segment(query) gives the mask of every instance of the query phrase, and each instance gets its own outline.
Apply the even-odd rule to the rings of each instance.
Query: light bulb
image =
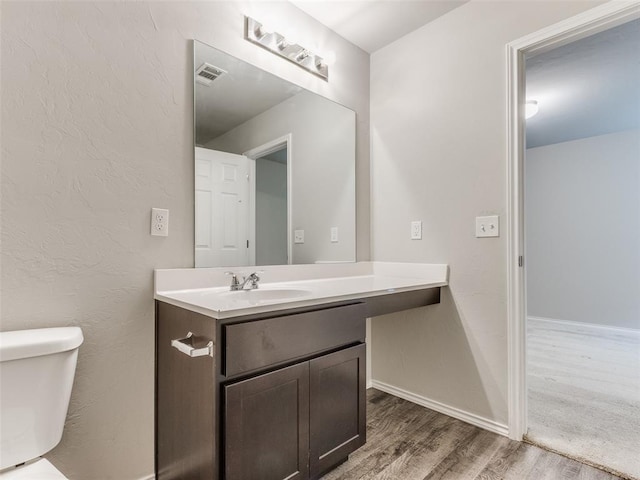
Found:
[[[290,45],[299,45],[299,37],[298,32],[296,29],[290,28],[285,28],[284,30],[280,32],[282,36],[286,38],[287,43]]]
[[[263,23],[259,28],[263,34],[270,34],[274,32],[275,31],[271,25],[267,23]]]
[[[305,59],[309,56],[309,52],[305,49],[302,49],[297,55],[295,58],[296,61],[299,62],[303,61]]]
[[[263,24],[257,26],[254,31],[254,36],[255,34],[256,38],[261,39],[272,32],[272,30],[265,25]]]
[[[290,42],[285,38],[283,37],[277,44],[277,48],[281,51],[285,50],[286,48],[290,46]]]

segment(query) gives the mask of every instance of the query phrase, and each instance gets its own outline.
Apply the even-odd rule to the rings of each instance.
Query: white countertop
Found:
[[[229,290],[230,278],[223,274],[229,269],[223,268],[155,270],[155,299],[218,319],[328,303],[444,286],[448,285],[448,266],[441,264],[427,264],[372,262],[359,262],[351,264],[275,266],[269,267],[243,267],[232,269],[242,275],[260,269],[260,286],[258,290],[233,292]]]

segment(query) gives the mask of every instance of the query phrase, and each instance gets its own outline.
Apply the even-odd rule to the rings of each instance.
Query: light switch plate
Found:
[[[294,243],[297,244],[303,244],[304,242],[304,230],[295,230],[294,233]]]
[[[330,232],[330,239],[332,243],[337,243],[338,241],[338,227],[331,227]]]
[[[412,221],[411,224],[411,237],[409,237],[413,240],[421,240],[422,238],[422,222],[420,221]]]
[[[151,217],[151,236],[168,236],[169,220],[169,209],[152,208]]]
[[[484,216],[482,217],[476,217],[476,237],[480,238],[489,237],[499,237],[499,216]]]

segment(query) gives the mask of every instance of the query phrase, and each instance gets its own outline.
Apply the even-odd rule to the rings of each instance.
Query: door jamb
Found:
[[[525,141],[524,118],[525,88],[525,55],[531,56],[614,27],[640,17],[640,1],[624,2],[612,1],[507,44],[507,164],[507,179],[508,293],[508,384],[509,438],[520,441],[527,432],[526,344],[526,306],[525,267],[519,265],[519,257],[524,255],[524,169]]]

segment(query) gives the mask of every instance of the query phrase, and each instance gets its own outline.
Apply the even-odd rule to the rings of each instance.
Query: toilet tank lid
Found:
[[[81,345],[83,341],[82,330],[78,327],[59,327],[55,328],[32,329],[16,331],[0,332],[0,362],[8,361],[57,353],[75,349]]]

